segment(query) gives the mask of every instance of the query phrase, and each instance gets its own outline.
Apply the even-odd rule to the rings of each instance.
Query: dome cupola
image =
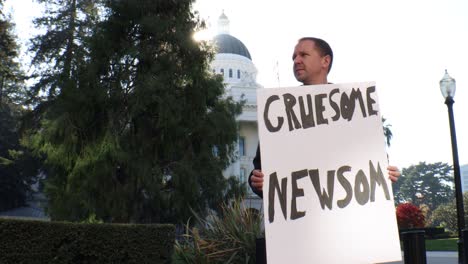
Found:
[[[221,16],[220,14],[220,16],[218,20],[218,34],[229,34],[229,20],[227,16],[225,14],[223,9]]]
[[[250,53],[245,45],[240,40],[233,36],[229,32],[229,25],[230,23],[228,18],[225,14],[223,10],[218,20],[218,35],[214,37],[214,42],[217,48],[216,52],[219,54],[234,54],[242,56],[252,60]]]
[[[238,92],[243,89],[246,89],[250,92],[243,91],[244,94],[252,92],[259,86],[256,82],[257,70],[253,62],[249,51],[243,42],[229,33],[229,20],[223,11],[218,20],[218,35],[215,36],[212,43],[216,52],[215,57],[211,65],[213,73],[222,75],[227,86],[228,93]],[[238,88],[231,90],[233,86]],[[251,98],[255,98],[252,95]]]

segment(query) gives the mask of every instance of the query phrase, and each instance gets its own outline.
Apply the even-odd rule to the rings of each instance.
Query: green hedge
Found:
[[[83,224],[71,223],[0,219],[0,263],[97,263],[101,264],[110,263],[170,263],[175,237],[175,230],[173,225],[160,224],[150,225],[112,224]]]

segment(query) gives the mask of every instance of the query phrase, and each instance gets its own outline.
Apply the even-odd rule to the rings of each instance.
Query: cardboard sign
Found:
[[[401,254],[391,182],[388,178],[387,167],[388,163],[385,147],[385,141],[376,90],[375,83],[352,83],[350,84],[333,84],[270,89],[259,89],[257,93],[259,134],[261,147],[262,170],[265,176],[263,191],[267,253],[267,264],[302,263],[352,264],[377,263],[401,260]]]

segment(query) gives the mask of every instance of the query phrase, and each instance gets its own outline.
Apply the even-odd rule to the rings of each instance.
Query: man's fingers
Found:
[[[264,177],[263,173],[259,170],[254,170],[252,174],[251,181],[251,185],[258,190],[262,190],[264,178],[263,180],[263,176]]]
[[[396,182],[401,175],[401,173],[400,172],[396,166],[389,166],[387,167],[389,178],[392,182]]]
[[[263,177],[264,176],[262,172],[259,170],[254,170],[253,173],[253,175],[259,177]]]
[[[252,186],[256,187],[257,188],[264,186],[263,185],[263,183],[257,182],[252,182]]]
[[[402,174],[397,170],[399,169],[390,169],[389,167],[388,172],[389,174],[396,177],[398,177]]]
[[[263,181],[261,182],[254,182],[252,181],[251,185],[255,188],[259,190],[262,190],[263,185]]]
[[[251,177],[251,181],[254,182],[262,182],[262,184],[264,180],[263,177],[259,177],[254,175]]]

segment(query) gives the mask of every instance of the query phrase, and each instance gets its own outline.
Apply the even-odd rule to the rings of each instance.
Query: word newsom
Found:
[[[386,180],[379,163],[377,163],[377,169],[371,161],[369,162],[369,176],[366,175],[363,170],[359,170],[356,174],[354,180],[354,188],[350,181],[345,177],[345,173],[351,171],[351,167],[346,165],[340,167],[337,171],[333,170],[327,171],[327,188],[322,191],[322,187],[320,183],[319,170],[315,169],[310,170],[306,169],[295,171],[291,173],[291,193],[288,197],[287,191],[288,177],[282,178],[280,185],[276,171],[270,174],[269,178],[268,207],[268,218],[270,223],[274,222],[275,214],[275,197],[279,198],[279,202],[284,219],[287,220],[287,201],[289,197],[291,206],[290,219],[293,220],[306,216],[306,211],[298,211],[296,198],[304,196],[304,190],[298,187],[297,181],[307,176],[309,176],[311,182],[319,199],[322,210],[326,207],[332,211],[336,177],[341,187],[345,190],[346,195],[336,202],[338,208],[345,208],[352,200],[353,196],[358,204],[363,205],[375,201],[376,186],[379,185],[384,193],[386,200],[390,200],[390,195]]]

